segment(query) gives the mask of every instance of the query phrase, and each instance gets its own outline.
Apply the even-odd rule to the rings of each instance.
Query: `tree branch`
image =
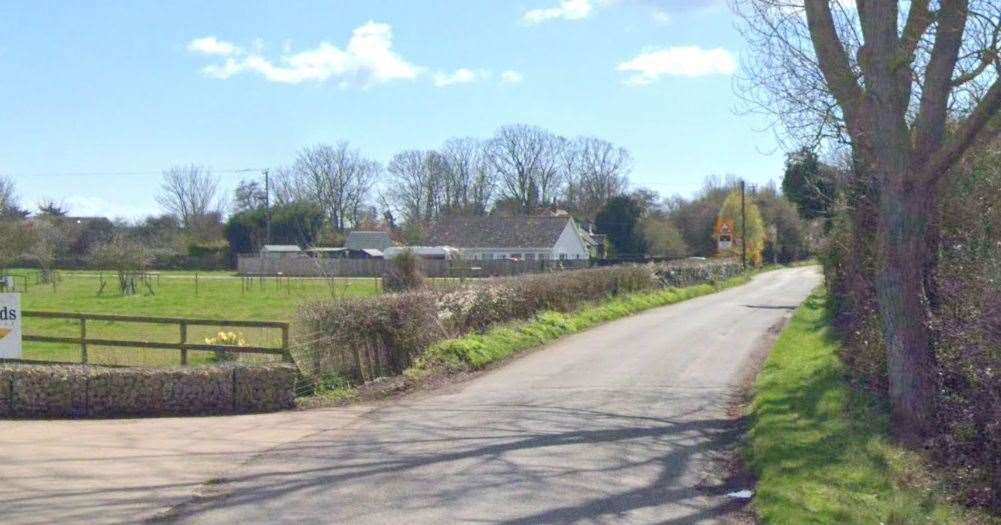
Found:
[[[828,0],[806,0],[805,4],[808,26],[813,44],[816,51],[819,66],[832,92],[842,109],[849,127],[856,127],[858,110],[864,93],[851,69],[847,54],[837,34]]]
[[[935,18],[934,14],[929,11],[929,6],[930,0],[913,0],[910,9],[901,38],[901,52],[903,60],[908,64],[912,62],[919,42],[924,34],[928,29]]]
[[[968,0],[941,0],[935,41],[926,69],[919,111],[912,132],[914,151],[918,156],[915,161],[920,164],[933,152],[939,149],[944,137],[949,98],[952,90],[952,76],[955,69],[967,20]]]
[[[1001,109],[1001,79],[995,81],[984,97],[956,132],[955,137],[932,157],[925,170],[924,178],[926,183],[930,185],[936,185],[961,157],[966,153],[968,149],[979,141],[990,137],[1001,132],[1001,126],[990,125],[992,120]]]
[[[1001,38],[1001,23],[995,26],[991,38],[991,42],[987,49],[983,50],[983,54],[976,68],[968,72],[953,79],[951,83],[953,87],[959,87],[977,78],[989,67],[993,64],[997,64],[999,57],[998,45]]]

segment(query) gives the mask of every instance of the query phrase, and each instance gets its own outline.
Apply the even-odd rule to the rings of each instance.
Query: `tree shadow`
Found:
[[[741,422],[730,418],[703,416],[715,412],[700,403],[670,418],[542,404],[490,404],[454,406],[425,405],[378,411],[351,433],[327,433],[283,447],[236,473],[205,497],[190,501],[162,516],[165,521],[233,520],[245,516],[275,516],[287,511],[309,520],[319,508],[330,509],[323,519],[340,522],[391,521],[406,516],[417,522],[452,518],[499,523],[567,523],[581,520],[643,515],[643,521],[686,523],[723,516],[746,503],[723,496],[735,488],[719,477],[703,473],[714,452],[733,446],[741,432]]]

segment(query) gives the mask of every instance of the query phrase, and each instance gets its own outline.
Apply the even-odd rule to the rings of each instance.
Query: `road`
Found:
[[[153,516],[182,523],[601,523],[713,523],[726,520],[733,503],[713,457],[733,444],[741,429],[727,409],[772,330],[821,280],[815,268],[795,268],[761,274],[747,285],[609,323],[559,341],[466,382],[376,405],[247,417],[95,422],[0,422],[0,501],[5,508],[0,520],[29,523],[61,521],[133,521]]]

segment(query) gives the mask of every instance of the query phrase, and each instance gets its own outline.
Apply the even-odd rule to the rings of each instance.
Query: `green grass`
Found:
[[[379,282],[373,278],[325,280],[315,279],[283,279],[267,278],[245,282],[228,272],[198,272],[197,293],[193,272],[160,272],[159,285],[154,287],[154,295],[145,294],[123,297],[118,292],[114,274],[104,274],[108,283],[103,293],[99,296],[100,280],[96,272],[61,272],[62,279],[56,286],[35,284],[35,271],[14,271],[29,276],[29,287],[22,297],[22,309],[145,316],[240,320],[290,321],[301,303],[322,298],[374,295],[379,292]],[[177,326],[102,322],[90,322],[87,337],[168,342],[177,342],[179,337]],[[179,365],[179,352],[170,350],[152,350],[89,348],[89,355],[93,363],[160,366]],[[78,338],[80,329],[75,321],[46,320],[28,317],[23,320],[24,333]],[[31,359],[75,362],[79,360],[80,350],[77,346],[25,343],[24,358]],[[251,345],[277,346],[281,343],[278,330],[234,329]],[[188,340],[200,343],[220,330],[212,327],[191,327]],[[210,359],[211,353],[191,353],[191,363],[204,362]]]
[[[418,379],[435,372],[450,372],[479,369],[517,353],[541,346],[564,336],[581,331],[599,324],[631,315],[646,310],[676,303],[749,282],[750,274],[732,278],[719,284],[705,284],[681,288],[670,288],[625,295],[587,306],[567,314],[552,311],[542,312],[529,321],[507,323],[491,328],[480,334],[472,334],[439,342],[427,350],[405,374],[412,379]]]
[[[845,380],[845,372],[837,355],[839,343],[832,333],[824,295],[818,292],[796,311],[790,323],[778,340],[756,384],[751,416],[752,422],[745,449],[748,466],[758,479],[754,507],[763,523],[790,524],[824,523],[861,524],[975,523],[986,519],[945,503],[918,455],[896,446],[890,437],[886,407],[871,396],[854,391]]]

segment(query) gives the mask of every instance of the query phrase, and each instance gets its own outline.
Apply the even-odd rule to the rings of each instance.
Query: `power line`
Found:
[[[21,174],[11,173],[12,176],[33,177],[86,177],[109,176],[132,176],[163,175],[163,170],[157,171],[131,171],[109,172],[56,172],[34,173]],[[265,168],[242,168],[238,169],[210,169],[209,171],[214,174],[234,174],[257,173],[261,172]]]

